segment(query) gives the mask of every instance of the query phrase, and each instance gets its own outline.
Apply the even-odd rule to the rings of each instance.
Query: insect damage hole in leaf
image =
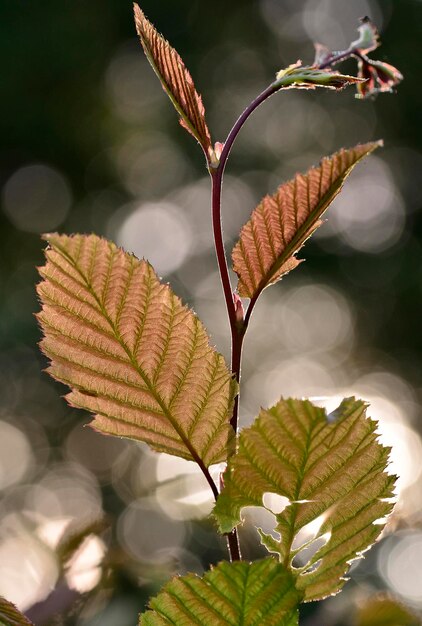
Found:
[[[282,512],[290,503],[290,501],[287,497],[280,495],[276,493],[267,492],[263,494],[262,502],[263,506],[273,513],[278,514]]]
[[[309,401],[282,399],[273,407],[262,411],[252,426],[243,430],[240,435],[237,454],[230,459],[225,477],[225,485],[213,512],[222,531],[226,532],[241,523],[241,511],[244,506],[261,506],[263,494],[271,490],[289,499],[292,503],[276,516],[277,524],[274,530],[280,535],[280,540],[261,532],[261,540],[270,552],[277,553],[281,562],[294,574],[297,588],[303,591],[305,601],[321,599],[340,590],[345,581],[344,577],[352,560],[359,558],[380,534],[382,526],[373,523],[391,511],[395,477],[386,473],[389,450],[378,443],[375,422],[366,417],[366,404],[349,397],[339,406],[337,421],[329,423],[325,410],[313,405]],[[300,569],[295,568],[292,563],[304,546],[295,547],[295,539],[312,521],[320,527],[311,541],[321,540],[321,545]]]

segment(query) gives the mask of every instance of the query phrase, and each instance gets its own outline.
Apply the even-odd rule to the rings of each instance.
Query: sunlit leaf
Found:
[[[11,603],[4,598],[0,596],[0,626],[33,626],[31,622]]]
[[[223,562],[208,572],[201,578],[193,574],[174,579],[165,586],[161,593],[150,601],[150,610],[140,616],[140,626],[240,626],[298,626],[298,614],[297,607],[302,596],[295,588],[293,579],[289,572],[274,559],[268,558],[254,563],[240,562]]]
[[[149,263],[124,252],[112,243],[95,236],[76,235],[72,236],[46,235],[51,247],[46,250],[47,264],[39,270],[44,280],[37,286],[43,307],[38,317],[45,335],[41,345],[43,351],[51,360],[49,374],[72,388],[66,398],[71,405],[94,413],[93,428],[104,433],[145,441],[155,449],[208,465],[226,459],[231,430],[229,423],[236,386],[220,354],[210,347],[205,329],[193,312],[184,306],[167,285],[161,283]]]
[[[205,153],[211,157],[213,154],[210,135],[205,119],[205,112],[201,97],[196,90],[191,76],[178,53],[170,45],[158,32],[145,16],[143,12],[138,5],[134,4],[134,9],[136,28],[146,55],[149,61],[160,80],[163,87],[181,117],[181,123],[200,143]]]
[[[339,90],[348,85],[358,83],[363,80],[357,77],[346,75],[331,69],[322,69],[312,66],[302,66],[301,60],[296,63],[291,65],[287,68],[279,71],[276,77],[275,86],[282,88],[314,89],[317,87],[322,87]],[[322,53],[321,47],[319,52]]]
[[[281,185],[275,194],[265,197],[253,212],[251,218],[242,228],[239,240],[232,251],[233,267],[238,276],[238,292],[240,296],[252,298],[298,265],[299,261],[294,256],[306,240],[321,223],[320,218],[341,189],[344,181],[358,161],[381,145],[381,142],[372,142],[349,149],[343,149],[333,155],[322,160],[319,167],[312,168],[305,174],[297,174],[295,178]]]
[[[262,410],[254,424],[240,433],[238,452],[229,463],[225,478],[225,487],[218,499],[214,512],[222,532],[228,532],[241,521],[241,509],[246,506],[263,506],[263,497],[267,492],[286,497],[289,503],[276,517],[277,524],[274,537],[261,532],[262,543],[271,551],[278,554],[281,562],[295,575],[297,588],[303,591],[305,600],[316,600],[337,592],[343,584],[348,565],[373,543],[383,529],[383,524],[377,522],[392,510],[391,498],[395,478],[385,473],[389,450],[378,443],[375,431],[376,423],[365,416],[365,404],[352,398],[345,400],[334,413],[327,417],[325,410],[307,401],[289,399],[283,400],[268,410]],[[312,524],[317,526],[311,534]]]
[[[376,596],[367,601],[358,611],[356,622],[356,626],[421,626],[421,621],[417,616],[413,614],[405,607],[389,596],[383,595]]]

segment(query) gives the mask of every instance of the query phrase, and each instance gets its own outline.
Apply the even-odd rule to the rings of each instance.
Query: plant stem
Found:
[[[239,319],[236,309],[224,245],[221,211],[221,202],[222,186],[225,167],[231,148],[241,128],[252,113],[258,106],[280,88],[271,84],[247,107],[238,119],[229,134],[222,150],[218,166],[214,168],[209,161],[208,163],[212,184],[212,219],[215,250],[229,319],[231,334],[231,370],[237,382],[240,383],[243,340],[247,326],[246,320]],[[241,559],[237,530],[227,534],[227,543],[231,561],[236,561]],[[235,398],[231,423],[233,429],[236,434],[238,427],[239,393]]]
[[[231,532],[226,534],[226,539],[231,562],[240,561],[242,560],[240,549],[238,534],[235,527]]]
[[[217,486],[214,481],[209,472],[208,469],[199,458],[195,459],[208,483],[213,493],[215,499],[216,501],[219,494]]]
[[[223,171],[219,167],[216,169],[210,169],[212,184],[212,218],[214,241],[216,256],[228,314],[231,330],[236,324],[236,315],[226,256],[224,245],[221,217],[221,198]]]
[[[233,144],[243,125],[255,109],[273,94],[281,88],[272,83],[250,103],[240,116],[231,130],[224,144],[218,166],[214,169],[209,163],[209,169],[212,182],[212,220],[216,255],[231,329],[231,351],[232,371],[238,383],[240,383],[241,362],[243,341],[247,325],[245,321],[239,320],[237,316],[224,246],[221,212],[221,200],[222,186],[225,167]],[[237,432],[239,395],[235,400],[231,423],[234,431]]]
[[[327,69],[351,57],[355,57],[362,60],[366,60],[366,56],[357,48],[353,47],[349,47],[348,49],[344,51],[334,52],[322,63],[316,66],[320,69]]]
[[[320,69],[327,69],[340,62],[345,60],[354,54],[354,49],[350,48],[346,50],[339,52],[334,52],[322,63],[316,66]]]

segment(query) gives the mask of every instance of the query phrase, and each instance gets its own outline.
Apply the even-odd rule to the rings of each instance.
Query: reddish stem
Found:
[[[237,382],[240,384],[242,351],[243,341],[247,325],[244,320],[239,320],[236,311],[225,250],[221,216],[221,200],[222,186],[225,167],[231,148],[241,128],[253,111],[279,88],[271,84],[249,105],[238,119],[229,134],[222,150],[219,163],[216,169],[208,162],[212,183],[212,220],[215,248],[231,331],[231,370]],[[230,557],[232,561],[241,560],[237,531],[235,528],[231,533],[227,533],[227,540]],[[231,419],[231,424],[235,433],[237,433],[238,425],[239,395],[237,395],[234,402],[233,413]]]

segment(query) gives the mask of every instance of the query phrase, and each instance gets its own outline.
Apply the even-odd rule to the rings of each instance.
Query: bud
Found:
[[[243,323],[244,319],[244,312],[243,305],[241,299],[238,295],[237,293],[233,293],[233,300],[235,308],[235,312],[236,320],[239,324]]]
[[[209,163],[211,168],[216,169],[218,168],[222,151],[224,147],[224,143],[218,142],[216,142],[213,149],[210,147],[208,151],[209,157]]]

